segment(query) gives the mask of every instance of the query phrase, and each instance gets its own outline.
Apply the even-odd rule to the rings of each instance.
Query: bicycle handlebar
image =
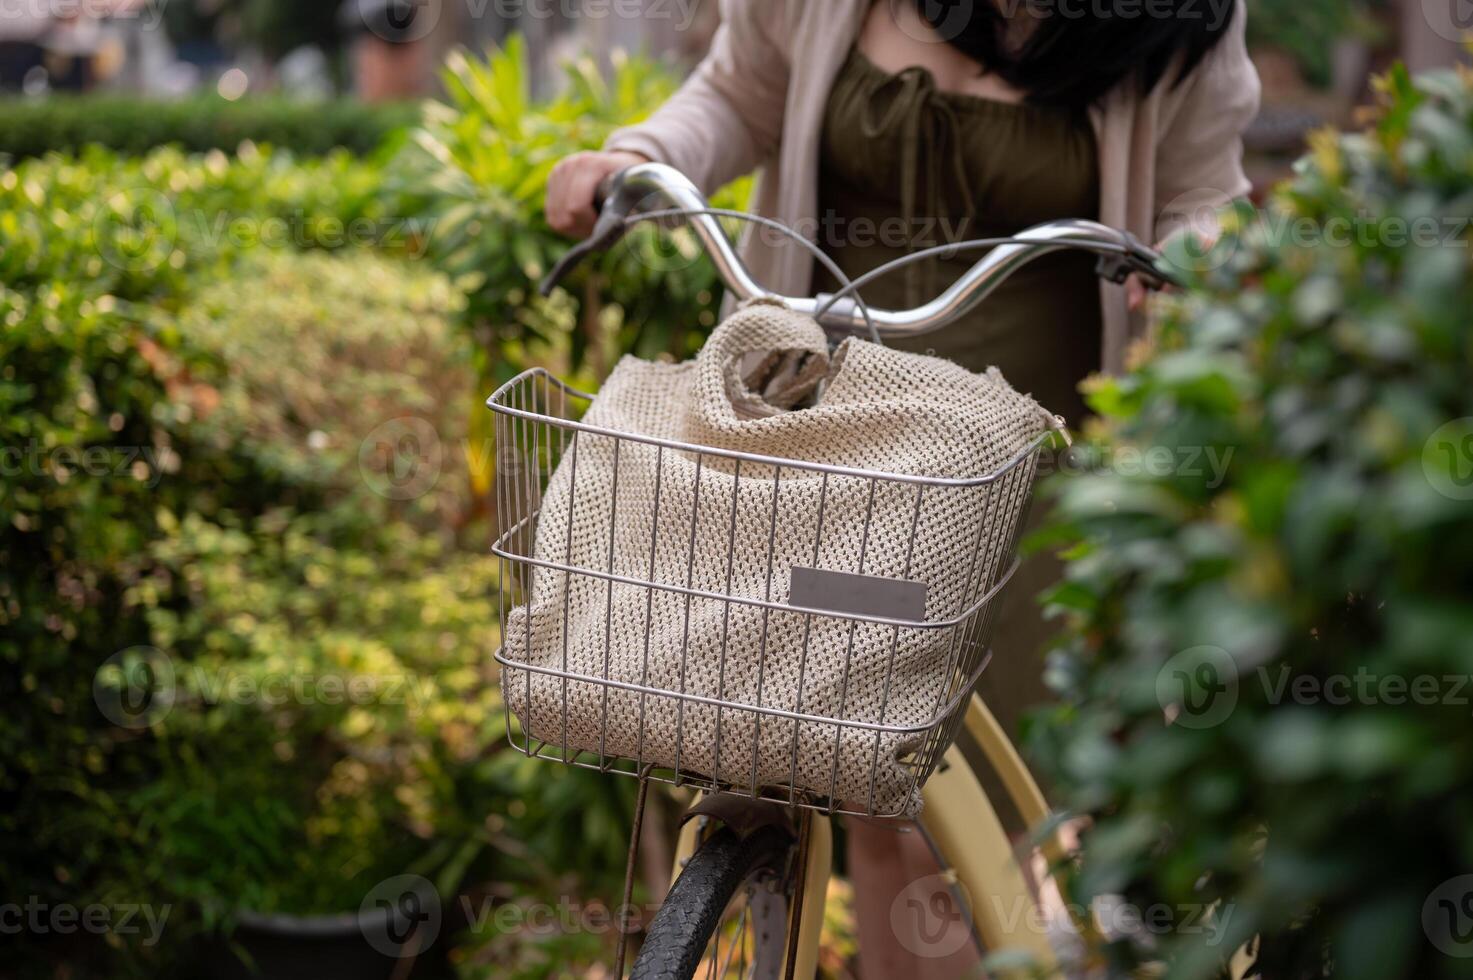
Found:
[[[869,331],[871,322],[879,336],[891,338],[920,335],[936,331],[971,310],[1020,267],[1041,256],[1066,249],[1081,249],[1100,255],[1098,274],[1119,283],[1132,274],[1140,274],[1153,289],[1175,281],[1163,267],[1163,256],[1128,233],[1093,221],[1069,219],[1042,223],[1016,234],[1008,244],[997,245],[935,299],[911,310],[868,309],[869,319],[852,296],[776,297],[796,311],[816,316],[827,330],[856,333]],[[695,185],[678,170],[656,162],[633,165],[603,180],[594,199],[600,215],[589,238],[570,249],[544,279],[541,289],[544,296],[586,255],[608,249],[623,235],[635,214],[655,208],[701,211],[710,207]],[[683,216],[728,288],[739,300],[775,295],[757,283],[736,252],[717,218],[707,212]]]

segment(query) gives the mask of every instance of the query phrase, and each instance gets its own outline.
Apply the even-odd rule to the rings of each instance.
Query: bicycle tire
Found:
[[[651,924],[643,944],[628,980],[692,980],[732,898],[742,884],[762,871],[781,872],[795,838],[782,828],[767,825],[742,838],[725,826],[704,841],[693,855],[672,886]]]

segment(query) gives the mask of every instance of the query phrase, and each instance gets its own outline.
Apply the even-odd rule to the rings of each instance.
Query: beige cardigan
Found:
[[[680,169],[707,193],[760,166],[752,206],[756,213],[783,221],[813,237],[817,230],[819,144],[829,90],[855,40],[872,0],[721,0],[722,21],[708,54],[680,90],[645,122],[613,133],[605,148],[634,151]],[[1174,72],[1144,96],[1123,85],[1107,94],[1091,112],[1099,149],[1102,222],[1127,229],[1145,241],[1160,241],[1185,226],[1211,226],[1211,210],[1251,189],[1242,167],[1242,133],[1257,112],[1260,85],[1245,48],[1245,1],[1239,0],[1228,34],[1181,85],[1173,87]],[[812,277],[812,260],[795,244],[767,234],[746,234],[742,253],[757,280],[780,295],[807,295]],[[1144,327],[1140,317],[1128,313],[1123,287],[1102,284],[1104,370],[1120,371],[1129,341]]]

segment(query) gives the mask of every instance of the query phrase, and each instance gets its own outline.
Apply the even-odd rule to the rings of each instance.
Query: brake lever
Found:
[[[623,237],[628,228],[627,219],[633,210],[635,202],[624,190],[623,170],[603,178],[595,192],[594,205],[598,212],[598,217],[589,237],[571,247],[554,265],[539,285],[539,292],[544,298],[588,256],[609,250]]]
[[[1100,254],[1095,270],[1099,276],[1115,284],[1123,284],[1132,275],[1139,275],[1149,290],[1159,290],[1169,287],[1179,287],[1183,285],[1182,281],[1164,268],[1165,260],[1162,254],[1146,245],[1129,232],[1122,232],[1127,250],[1121,253]]]

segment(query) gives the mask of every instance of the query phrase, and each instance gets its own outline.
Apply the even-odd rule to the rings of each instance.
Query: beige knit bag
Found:
[[[717,328],[694,361],[673,365],[623,358],[576,427],[549,428],[529,465],[552,471],[513,517],[535,516],[535,531],[504,553],[523,569],[503,631],[503,698],[531,739],[566,759],[631,760],[717,787],[870,814],[913,814],[919,807],[919,786],[945,748],[983,658],[995,591],[1010,565],[1041,439],[1054,421],[1033,399],[1012,389],[994,369],[980,376],[946,361],[850,338],[831,356],[818,324],[772,301],[748,302]],[[815,405],[791,408],[812,395],[819,381],[823,392]]]

